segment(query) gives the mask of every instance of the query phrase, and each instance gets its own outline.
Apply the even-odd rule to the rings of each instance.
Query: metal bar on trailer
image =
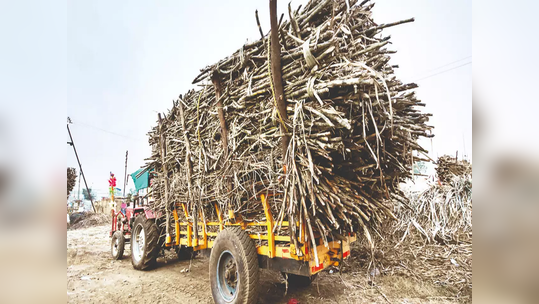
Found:
[[[180,235],[180,230],[179,219],[176,208],[173,210],[173,214],[175,221],[175,245],[179,245]]]
[[[206,226],[204,222],[204,219],[202,215],[202,210],[199,214],[200,218],[203,223],[202,227],[203,231],[203,246],[207,248],[208,240]]]
[[[264,194],[263,193],[260,197],[264,210],[266,218],[267,227],[268,241],[269,253],[269,257],[271,258],[275,257],[275,236],[273,230],[273,219],[269,205],[266,199]]]
[[[274,239],[275,241],[279,241],[290,242],[291,240],[289,236],[274,235]],[[269,236],[268,235],[264,235],[250,234],[250,238],[252,239],[261,240],[268,240]]]
[[[247,223],[244,225],[249,226],[267,226],[267,222],[265,221],[261,222],[257,222]],[[241,226],[241,224],[237,223],[224,222],[223,225],[224,226]],[[217,222],[208,222],[207,221],[206,226],[220,226],[221,224]],[[184,222],[180,222],[180,226],[187,226],[192,224],[190,223]],[[280,225],[283,227],[288,227],[288,222],[286,222],[286,225]],[[198,223],[199,227],[200,226],[204,225],[202,223]]]
[[[192,241],[192,227],[188,222],[187,228],[187,246],[191,247],[193,246]],[[182,208],[183,208],[186,219],[188,221],[188,213],[187,208],[185,204],[186,203],[182,203]]]
[[[220,230],[221,232],[224,228],[223,220],[222,215],[218,207],[217,203],[214,203],[214,208],[215,206],[216,211],[219,221]]]

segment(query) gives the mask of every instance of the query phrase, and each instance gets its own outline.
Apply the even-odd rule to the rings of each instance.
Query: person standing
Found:
[[[127,205],[125,201],[126,200],[123,200],[121,206],[121,211],[125,217],[126,214],[126,211]]]

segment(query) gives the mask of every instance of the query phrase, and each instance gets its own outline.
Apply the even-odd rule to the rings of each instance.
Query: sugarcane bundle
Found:
[[[470,163],[466,160],[458,160],[457,158],[445,155],[438,158],[436,172],[439,179],[442,183],[446,184],[450,183],[454,176],[458,176],[458,177],[470,175],[472,174],[472,167]]]
[[[185,203],[196,221],[216,217],[210,206],[217,202],[222,210],[233,210],[245,219],[261,219],[264,215],[258,198],[260,194],[271,194],[269,200],[276,222],[275,230],[286,229],[280,225],[286,219],[291,224],[287,231],[295,242],[298,235],[298,223],[307,227],[309,241],[314,242],[315,235],[321,235],[324,241],[336,234],[361,231],[369,238],[369,228],[389,217],[394,217],[389,206],[391,200],[402,197],[397,185],[410,176],[414,150],[426,152],[416,141],[421,136],[427,136],[429,114],[422,113],[416,108],[423,105],[411,90],[416,84],[404,84],[393,75],[395,66],[389,65],[389,38],[381,35],[382,28],[414,21],[410,19],[388,24],[376,24],[371,17],[373,4],[342,0],[310,1],[302,10],[289,8],[289,20],[279,22],[277,44],[260,29],[261,39],[245,45],[230,56],[202,70],[194,81],[201,88],[189,91],[175,100],[170,110],[148,134],[153,153],[148,162],[158,174],[154,184],[155,209],[162,209],[170,227],[170,212],[179,203]],[[280,45],[283,96],[279,94],[271,59],[272,45]],[[285,108],[279,109],[279,99],[284,99]]]

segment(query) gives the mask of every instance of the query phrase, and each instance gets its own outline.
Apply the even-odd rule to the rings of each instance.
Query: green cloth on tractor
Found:
[[[142,189],[150,187],[149,186],[149,174],[150,170],[142,168],[130,174],[130,175],[133,180],[136,190],[138,191]]]

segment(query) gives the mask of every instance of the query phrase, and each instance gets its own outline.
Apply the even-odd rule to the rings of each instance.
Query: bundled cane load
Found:
[[[445,184],[449,184],[455,176],[461,177],[467,176],[472,174],[472,167],[470,163],[466,160],[459,160],[455,157],[452,157],[448,155],[445,155],[438,158],[436,172],[438,177],[441,182]]]
[[[305,224],[310,242],[314,240],[314,235],[321,235],[325,241],[333,235],[359,231],[369,237],[369,228],[393,216],[390,201],[402,197],[397,185],[412,174],[413,151],[427,152],[417,143],[419,137],[426,136],[431,127],[426,124],[430,115],[420,112],[419,107],[424,106],[411,90],[418,86],[413,83],[403,83],[394,76],[395,65],[389,63],[391,51],[389,38],[380,34],[384,28],[413,21],[413,19],[379,25],[372,20],[372,5],[366,1],[310,1],[303,9],[288,8],[288,20],[279,19],[277,41],[264,34],[259,24],[261,39],[243,46],[231,56],[203,69],[193,82],[200,88],[180,95],[166,115],[159,117],[158,125],[149,132],[149,142],[153,151],[148,164],[158,173],[154,183],[155,209],[163,210],[163,216],[168,216],[177,204],[184,203],[193,214],[201,214],[204,222],[216,216],[212,208],[216,203],[223,210],[232,210],[246,220],[261,220],[264,214],[260,201],[261,193],[268,198],[276,224],[275,230],[281,230],[282,220],[289,221],[288,233],[295,239],[298,229],[296,223]],[[277,45],[280,56],[281,78],[276,83],[271,53]],[[281,85],[284,96],[278,93]]]

